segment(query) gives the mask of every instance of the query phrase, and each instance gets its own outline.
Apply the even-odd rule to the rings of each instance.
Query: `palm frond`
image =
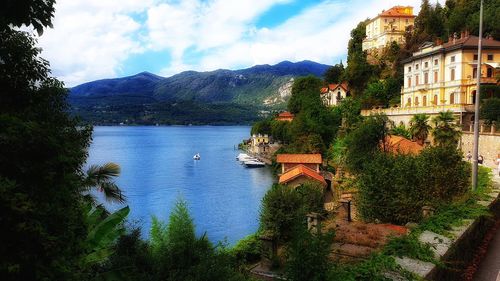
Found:
[[[104,182],[99,186],[102,192],[104,193],[106,200],[114,202],[122,203],[126,202],[126,198],[122,193],[122,192],[118,186],[113,182]]]

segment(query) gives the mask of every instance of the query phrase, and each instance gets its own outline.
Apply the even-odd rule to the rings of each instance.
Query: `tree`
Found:
[[[428,124],[429,120],[429,116],[425,114],[416,114],[414,115],[413,115],[410,121],[410,133],[412,137],[412,139],[416,141],[420,144],[423,145],[428,136],[429,133],[432,127]]]
[[[324,81],[327,83],[340,83],[343,76],[344,70],[344,66],[342,62],[342,60],[340,63],[335,65],[328,68],[324,75]]]
[[[15,1],[11,0],[3,3],[0,16],[0,93],[0,209],[2,213],[1,228],[5,230],[3,234],[3,245],[0,250],[0,275],[6,280],[80,280],[81,272],[79,262],[85,251],[84,242],[88,233],[83,211],[84,201],[81,193],[82,187],[82,167],[86,160],[86,150],[90,142],[91,128],[79,126],[77,120],[69,116],[66,100],[67,93],[61,82],[51,77],[48,62],[40,57],[40,49],[36,47],[36,40],[27,33],[13,29],[13,25],[32,24],[40,31],[51,23],[54,1]]]
[[[84,178],[83,185],[84,191],[86,192],[90,191],[91,188],[95,188],[99,191],[104,193],[106,200],[120,203],[124,203],[126,200],[120,189],[112,179],[120,175],[120,166],[117,164],[109,162],[101,166],[97,165],[91,165],[86,172],[86,177]]]
[[[500,125],[500,98],[490,98],[483,101],[481,106],[480,113],[481,118],[484,119],[487,124],[491,124],[496,121],[497,126]]]
[[[435,144],[439,146],[456,146],[460,138],[461,131],[451,111],[444,111],[446,112],[441,112],[433,118],[434,127],[432,131],[432,135],[434,139]]]
[[[320,97],[320,88],[322,83],[320,79],[313,76],[308,76],[306,77],[300,77],[295,80],[292,89],[292,94],[290,99],[288,103],[288,110],[292,113],[296,114],[300,112],[306,108],[313,108],[317,106],[322,107],[323,103]]]

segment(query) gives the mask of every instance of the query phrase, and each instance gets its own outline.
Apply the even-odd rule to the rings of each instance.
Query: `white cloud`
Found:
[[[114,77],[121,64],[130,54],[143,51],[141,44],[134,39],[134,34],[141,28],[141,24],[132,18],[129,13],[143,11],[153,1],[143,1],[123,0],[118,3],[114,1],[92,0],[58,0],[56,6],[56,12],[54,22],[54,28],[46,30],[39,42],[43,50],[42,55],[50,61],[53,72],[56,76],[70,86],[90,80]]]
[[[125,62],[131,55],[151,51],[166,51],[170,53],[170,58],[158,58],[168,61],[160,75],[170,75],[186,70],[213,70],[219,68],[228,68],[232,69],[267,63],[272,64],[285,60],[298,61],[307,59],[330,64],[337,63],[339,59],[345,57],[350,33],[359,21],[372,16],[395,5],[392,0],[328,0],[322,1],[301,12],[279,25],[271,28],[257,28],[255,25],[261,15],[275,5],[298,0],[123,0],[118,2],[109,0],[58,0],[56,6],[54,29],[49,29],[39,40],[45,58],[50,61],[54,73],[69,86],[96,79],[115,77]],[[414,6],[417,13],[421,0],[403,0],[397,4]]]

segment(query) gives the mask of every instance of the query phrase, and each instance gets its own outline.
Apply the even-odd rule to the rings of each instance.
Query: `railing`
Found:
[[[378,108],[366,110],[362,110],[361,113],[362,116],[368,116],[372,114],[376,114],[397,115],[412,115],[421,113],[432,114],[436,114],[443,111],[451,111],[456,113],[461,112],[474,112],[474,105],[458,104],[454,104],[452,105],[425,106],[413,107],[407,107],[399,108],[401,107],[391,108]]]

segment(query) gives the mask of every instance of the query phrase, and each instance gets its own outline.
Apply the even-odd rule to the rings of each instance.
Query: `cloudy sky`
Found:
[[[420,0],[401,0],[397,2],[388,0],[188,0],[57,0],[54,28],[46,30],[39,40],[43,57],[50,60],[53,74],[70,86],[98,79],[126,76],[147,71],[163,76],[169,76],[186,70],[207,71],[221,68],[232,69],[246,68],[258,64],[274,64],[284,60],[296,61],[311,60],[327,64],[333,64],[346,57],[347,45],[351,30],[361,21],[395,5],[410,5],[415,7],[414,13],[419,11]]]

